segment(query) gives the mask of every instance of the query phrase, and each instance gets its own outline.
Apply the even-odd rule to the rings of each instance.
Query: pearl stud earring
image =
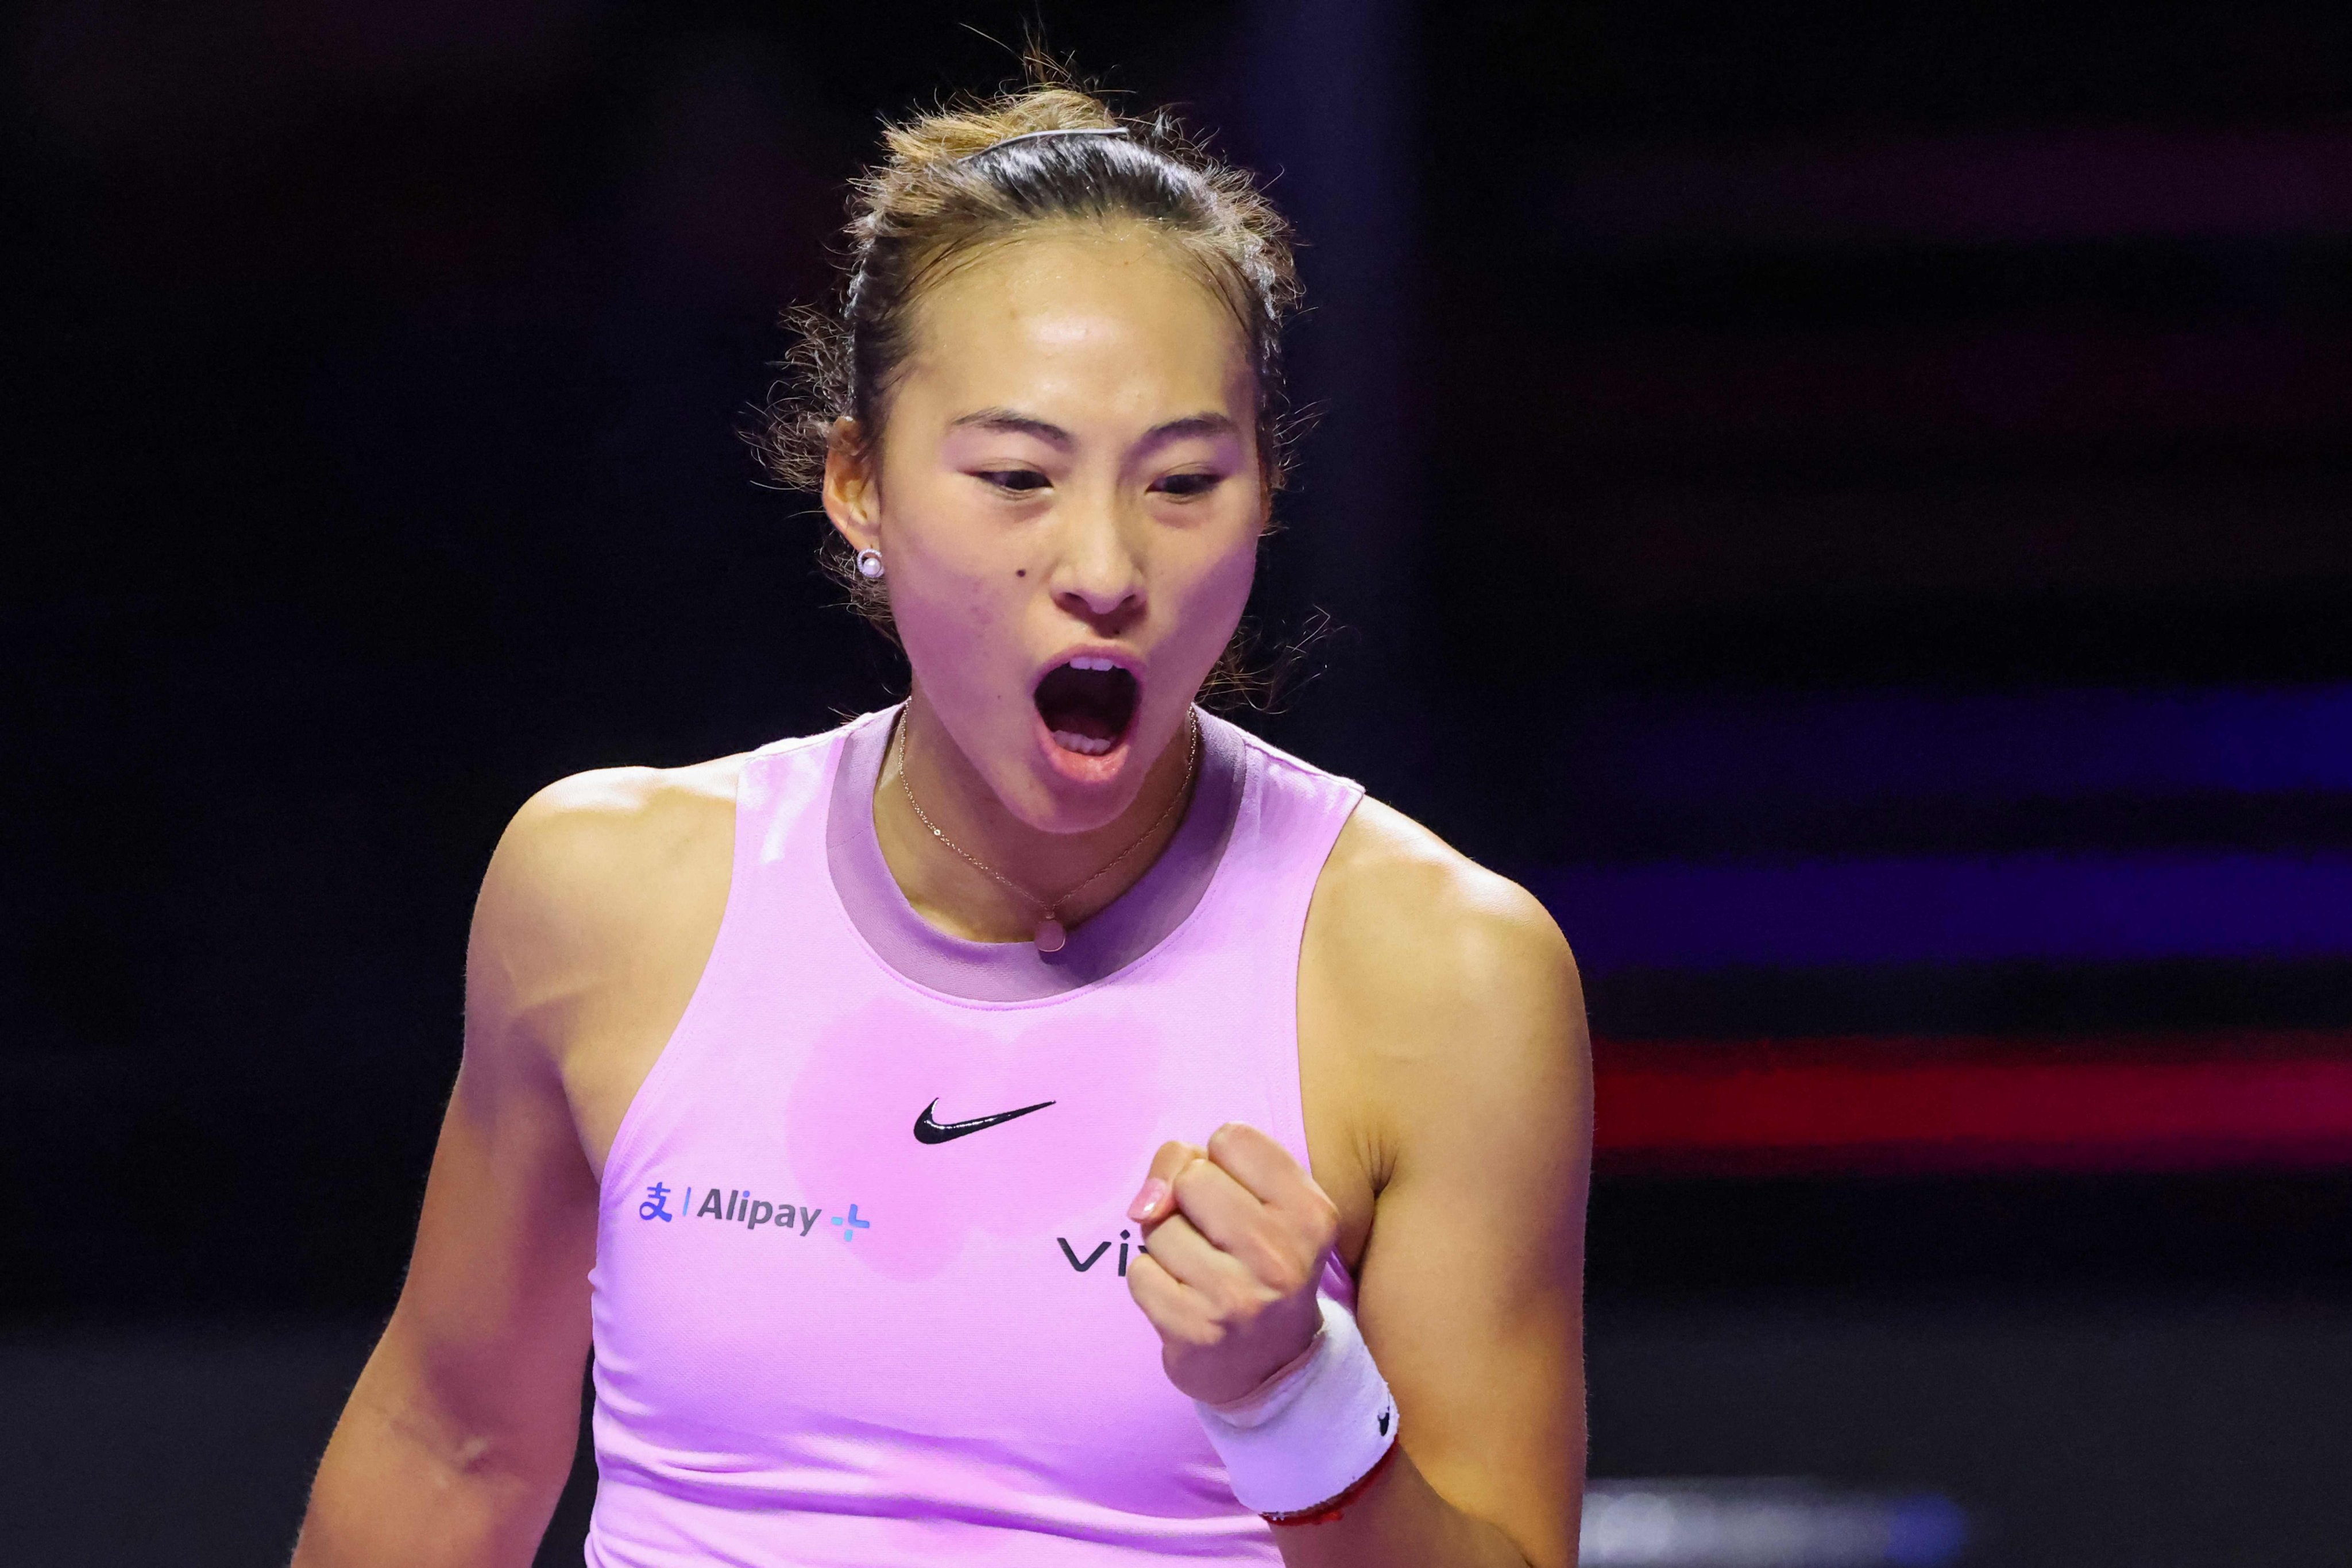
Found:
[[[877,549],[867,547],[858,551],[855,557],[856,571],[861,577],[869,581],[881,579],[885,574],[885,567],[881,554]]]

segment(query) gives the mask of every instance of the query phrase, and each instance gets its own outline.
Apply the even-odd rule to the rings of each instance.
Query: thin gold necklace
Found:
[[[1063,905],[1124,861],[1164,825],[1189,797],[1200,745],[1200,731],[1195,712],[1187,710],[1188,746],[1184,779],[1166,809],[1132,842],[1087,879],[1047,901],[955,844],[928,816],[913,795],[907,768],[907,750],[911,726],[911,710],[901,714],[897,740],[898,763],[902,791],[915,816],[935,839],[977,869],[1041,910],[1032,939],[1040,953],[1058,952],[1067,942],[1067,930],[1058,914]]]

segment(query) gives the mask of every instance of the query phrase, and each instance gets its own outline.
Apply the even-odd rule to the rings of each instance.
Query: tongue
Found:
[[[1088,740],[1108,742],[1116,739],[1118,732],[1106,719],[1080,710],[1062,710],[1047,715],[1048,729],[1059,733],[1072,733]]]

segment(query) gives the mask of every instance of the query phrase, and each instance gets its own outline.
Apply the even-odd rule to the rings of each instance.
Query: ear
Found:
[[[835,419],[831,429],[821,500],[829,520],[854,550],[878,547],[878,477],[871,470],[872,448],[860,441],[857,421],[845,416]]]

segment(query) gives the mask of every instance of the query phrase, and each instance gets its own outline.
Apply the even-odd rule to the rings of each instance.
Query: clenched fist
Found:
[[[1163,1366],[1176,1388],[1196,1400],[1220,1405],[1245,1395],[1306,1350],[1320,1325],[1316,1282],[1339,1229],[1337,1208],[1309,1173],[1273,1137],[1244,1123],[1228,1123],[1213,1134],[1205,1150],[1176,1141],[1162,1145],[1129,1214],[1142,1226],[1149,1250],[1128,1271],[1129,1292],[1163,1339]]]

